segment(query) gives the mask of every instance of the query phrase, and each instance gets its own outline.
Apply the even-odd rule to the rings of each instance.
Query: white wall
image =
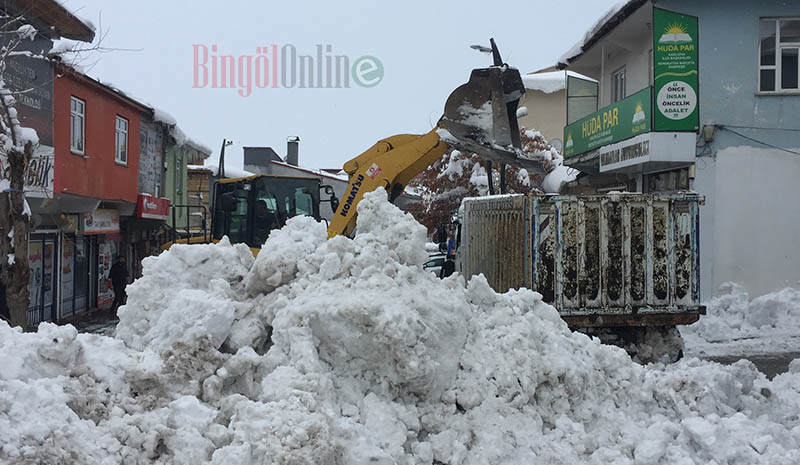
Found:
[[[800,156],[777,150],[744,146],[724,148],[716,153],[716,159],[698,158],[695,184],[696,190],[706,196],[706,205],[701,211],[701,252],[705,262],[701,269],[704,290],[716,294],[721,284],[730,281],[743,285],[750,293],[751,298],[788,286],[800,288],[800,172]],[[711,296],[704,293],[703,300]]]
[[[631,95],[649,86],[650,82],[650,48],[649,43],[630,44],[637,49],[632,51],[615,48],[606,58],[601,84],[603,86],[601,107],[612,104],[613,92],[613,75],[624,66],[626,69],[626,97]]]
[[[540,91],[532,90],[527,90],[520,100],[519,107],[527,107],[528,115],[518,119],[520,127],[524,127],[528,129],[534,129],[540,132],[548,141],[563,138],[563,130],[566,123],[566,94],[564,90],[560,90],[549,94]]]

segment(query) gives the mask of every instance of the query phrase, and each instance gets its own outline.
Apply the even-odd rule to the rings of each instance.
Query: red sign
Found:
[[[137,198],[137,218],[143,218],[165,220],[169,217],[169,212],[170,200],[168,199],[139,194]]]

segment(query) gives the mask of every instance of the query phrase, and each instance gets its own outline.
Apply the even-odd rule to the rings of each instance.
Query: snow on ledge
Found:
[[[524,85],[527,90],[539,91],[546,94],[550,94],[566,89],[566,77],[570,76],[596,83],[597,80],[572,71],[554,71],[548,72],[526,74],[521,76]]]
[[[591,40],[600,30],[605,24],[625,7],[637,0],[623,0],[615,4],[610,8],[587,30],[582,38],[569,49],[558,59],[558,63],[566,64],[571,60],[583,52],[583,48],[587,42]]]

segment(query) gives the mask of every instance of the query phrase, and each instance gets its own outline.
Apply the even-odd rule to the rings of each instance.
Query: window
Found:
[[[115,145],[115,161],[118,163],[127,165],[128,161],[128,121],[125,119],[118,116],[116,118]]]
[[[597,111],[598,107],[598,83],[594,80],[580,78],[567,74],[567,124],[571,124]]]
[[[612,92],[613,102],[617,102],[625,98],[626,86],[626,71],[624,67],[623,68],[615,72],[612,79],[613,87]]]
[[[798,79],[800,64],[798,57],[800,50],[800,19],[764,19],[760,20],[759,65],[759,91],[764,92],[793,91],[800,90]]]
[[[690,190],[689,167],[680,169],[644,175],[647,188],[647,192],[651,193],[658,192],[681,191]]]
[[[82,100],[75,97],[71,97],[70,102],[70,146],[72,152],[83,155],[84,154],[85,102]]]

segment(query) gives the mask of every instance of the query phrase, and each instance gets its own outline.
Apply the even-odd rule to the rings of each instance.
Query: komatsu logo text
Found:
[[[364,174],[359,174],[343,206],[340,213],[341,216],[346,217],[356,197],[364,179]]]

